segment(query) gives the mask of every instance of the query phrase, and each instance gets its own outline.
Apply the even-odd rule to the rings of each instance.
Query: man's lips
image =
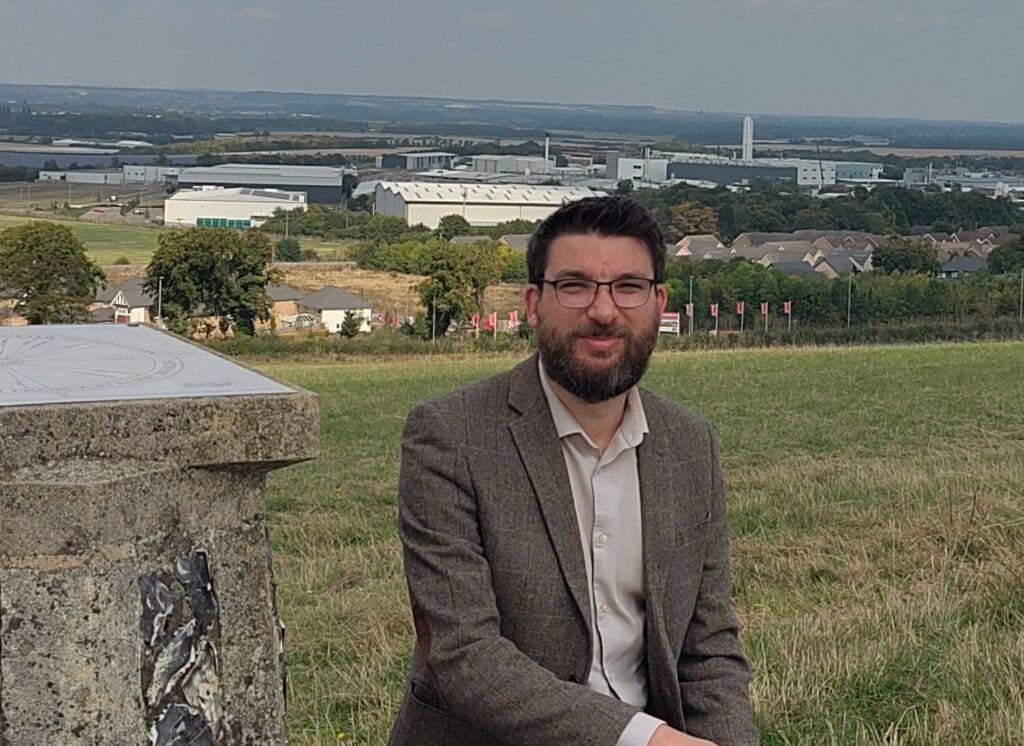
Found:
[[[580,338],[586,347],[593,350],[608,350],[617,346],[620,342],[622,338],[618,336],[581,336]]]

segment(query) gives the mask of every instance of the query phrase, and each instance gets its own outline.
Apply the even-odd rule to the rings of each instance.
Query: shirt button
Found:
[[[609,605],[606,603],[601,603],[599,608],[602,613],[607,613],[609,610]]]
[[[603,533],[599,535],[598,540],[599,544],[603,545],[607,543],[609,536],[605,533]]]

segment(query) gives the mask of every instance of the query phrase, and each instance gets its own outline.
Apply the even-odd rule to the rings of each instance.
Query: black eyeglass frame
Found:
[[[617,307],[623,309],[633,309],[641,307],[649,301],[654,286],[660,283],[653,278],[639,277],[623,277],[610,281],[598,281],[587,278],[577,277],[567,277],[554,280],[542,278],[540,283],[550,285],[554,288],[556,300],[561,307],[573,310],[578,310],[589,308],[595,301],[601,286],[608,286],[611,298]],[[636,283],[639,282],[646,282],[648,286],[647,292],[643,295],[643,300],[634,304],[631,302],[625,305],[616,298],[615,285],[622,283]],[[559,286],[567,283],[585,284],[591,288],[588,301],[582,305],[567,305],[559,291]]]

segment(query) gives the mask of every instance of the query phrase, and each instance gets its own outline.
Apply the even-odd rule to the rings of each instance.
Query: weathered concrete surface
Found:
[[[263,507],[266,472],[317,455],[319,426],[315,397],[294,388],[287,394],[163,399],[5,407],[0,390],[0,746],[38,746],[42,744],[283,744],[283,671],[270,554]]]

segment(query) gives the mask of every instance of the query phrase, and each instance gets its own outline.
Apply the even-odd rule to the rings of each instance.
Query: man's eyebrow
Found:
[[[594,279],[585,273],[579,270],[566,269],[558,272],[554,275],[554,279]],[[643,273],[638,271],[626,271],[614,277],[611,281],[626,279],[652,279]]]

